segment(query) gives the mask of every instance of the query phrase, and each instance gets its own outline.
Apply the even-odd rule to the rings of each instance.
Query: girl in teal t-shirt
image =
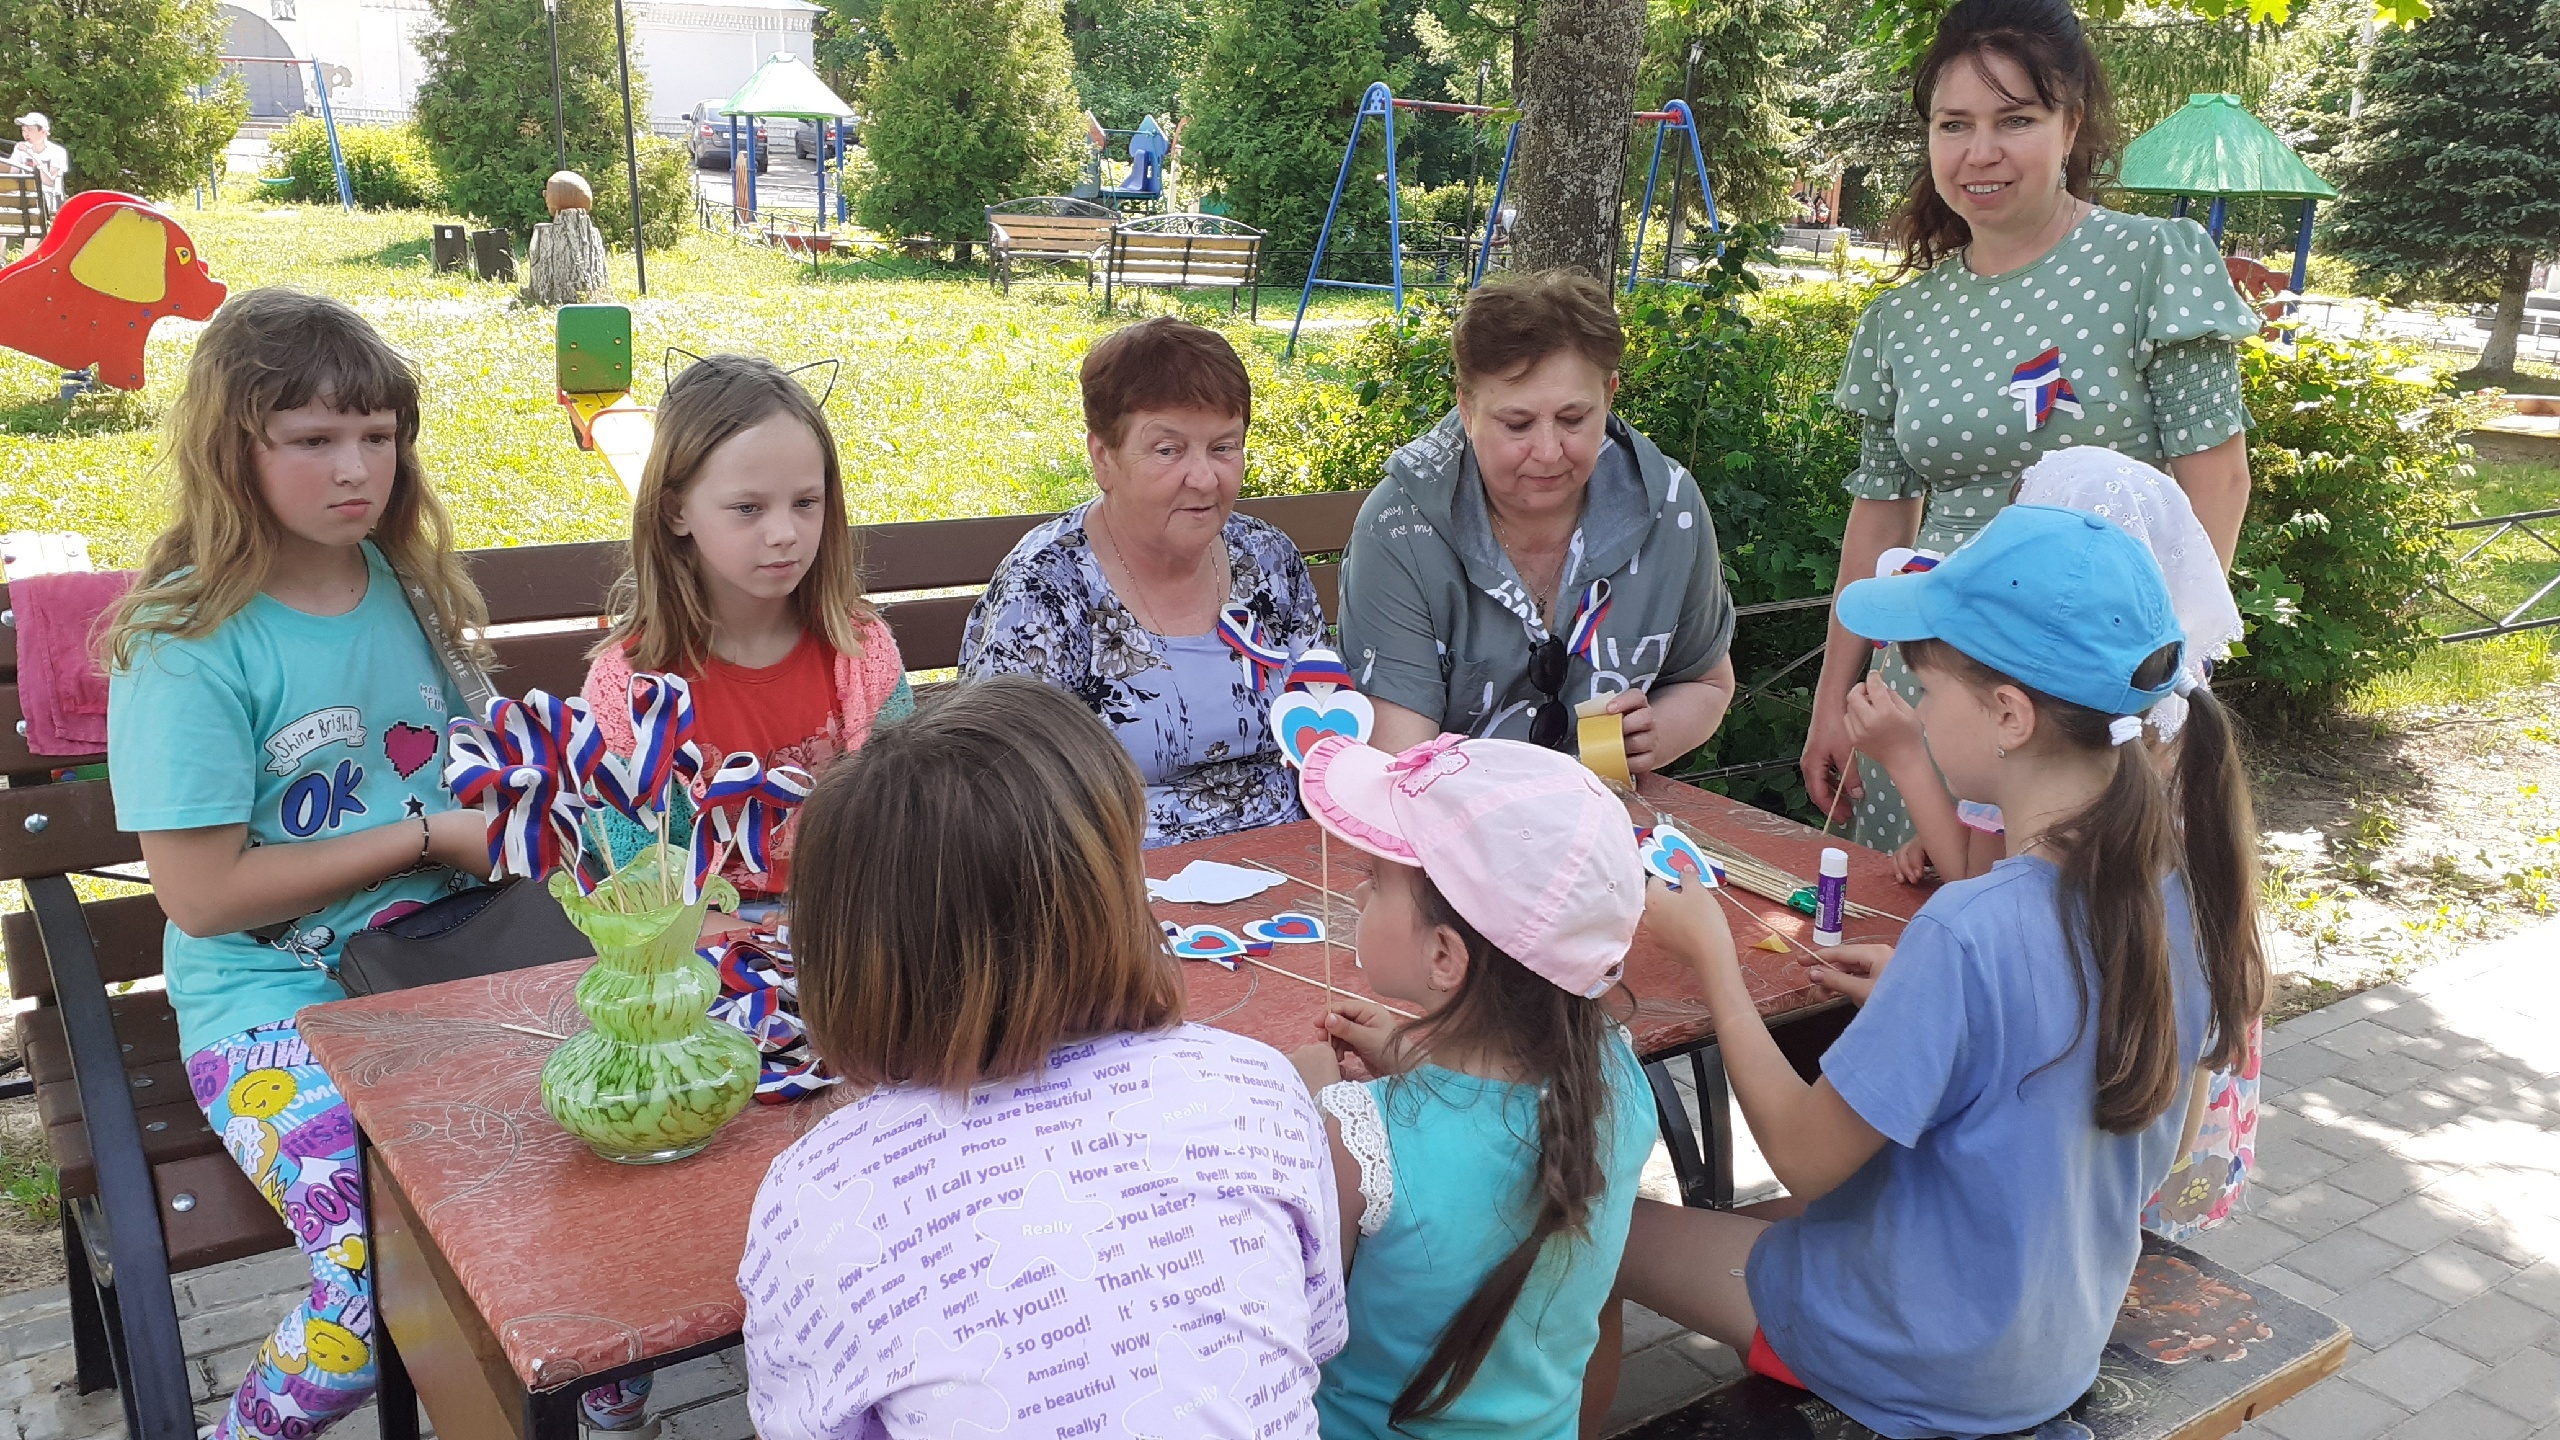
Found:
[[[1296,1058],[1325,1112],[1343,1218],[1350,1333],[1346,1347],[1325,1365],[1316,1403],[1326,1439],[1475,1435],[1564,1440],[1576,1434],[1583,1380],[1626,1237],[1639,1174],[1657,1133],[1649,1093],[1626,1032],[1609,1010],[1644,900],[1643,877],[1625,808],[1576,760],[1527,743],[1443,736],[1396,756],[1334,736],[1311,749],[1300,783],[1307,810],[1331,832],[1382,860],[1363,889],[1356,951],[1366,979],[1383,996],[1419,1008],[1421,1017],[1398,1028],[1385,1005],[1337,996],[1325,1021],[1330,1043],[1305,1047]],[[1380,1080],[1340,1083],[1336,1047],[1354,1051]]]
[[[289,1223],[314,1272],[307,1299],[275,1330],[212,1431],[216,1436],[311,1436],[367,1402],[375,1385],[369,1236],[351,1114],[295,1028],[300,1008],[343,997],[332,977],[345,938],[470,884],[490,868],[480,814],[458,808],[441,783],[443,725],[464,707],[454,679],[485,616],[417,456],[420,391],[407,365],[362,318],[337,301],[274,288],[233,296],[201,333],[170,421],[175,521],[155,540],[107,638],[110,779],[120,828],[136,833],[168,919],[163,966],[195,1097],[241,1167]]]

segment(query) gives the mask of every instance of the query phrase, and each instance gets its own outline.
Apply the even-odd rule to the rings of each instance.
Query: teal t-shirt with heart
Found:
[[[442,727],[463,708],[387,564],[369,542],[367,594],[351,611],[331,617],[304,613],[262,594],[206,636],[146,641],[128,668],[110,675],[109,764],[119,828],[136,832],[245,825],[251,845],[283,845],[341,837],[389,823],[417,829],[417,817],[455,806],[441,782]],[[448,868],[431,866],[385,879],[293,919],[270,941],[244,932],[196,937],[169,926],[163,948],[166,983],[188,1055],[221,1038],[289,1018],[306,1005],[344,998],[332,976],[345,937],[471,883]]]

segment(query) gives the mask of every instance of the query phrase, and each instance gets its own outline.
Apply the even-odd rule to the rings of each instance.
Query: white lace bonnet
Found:
[[[2164,573],[2175,612],[2188,642],[2179,692],[2158,701],[2147,716],[2164,741],[2176,735],[2187,715],[2186,692],[2205,681],[2209,662],[2225,658],[2244,629],[2217,553],[2180,486],[2160,470],[2099,446],[2074,446],[2050,453],[2024,470],[2016,497],[2017,502],[2064,507],[2106,517],[2149,546]]]

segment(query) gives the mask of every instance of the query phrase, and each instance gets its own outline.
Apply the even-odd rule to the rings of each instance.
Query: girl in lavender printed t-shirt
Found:
[[[801,815],[792,899],[802,1008],[815,1048],[851,1088],[876,1087],[826,1118],[775,1160],[756,1199],[740,1273],[752,1416],[762,1440],[820,1440],[990,1432],[1048,1436],[1315,1437],[1317,1369],[1345,1343],[1338,1207],[1321,1120],[1287,1059],[1257,1041],[1180,1021],[1184,984],[1147,907],[1143,882],[1144,788],[1127,753],[1075,699],[1027,678],[1007,677],[956,686],[827,774]]]

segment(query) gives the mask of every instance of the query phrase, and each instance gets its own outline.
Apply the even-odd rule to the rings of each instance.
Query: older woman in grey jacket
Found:
[[[1598,697],[1623,718],[1627,762],[1638,773],[1668,764],[1711,737],[1731,703],[1733,607],[1721,574],[1713,523],[1694,477],[1610,413],[1625,341],[1605,288],[1584,277],[1556,273],[1494,281],[1471,295],[1452,334],[1459,404],[1446,419],[1391,457],[1386,478],[1363,506],[1341,570],[1341,619],[1345,658],[1376,711],[1374,743],[1396,751],[1446,731],[1573,748],[1573,707]]]

